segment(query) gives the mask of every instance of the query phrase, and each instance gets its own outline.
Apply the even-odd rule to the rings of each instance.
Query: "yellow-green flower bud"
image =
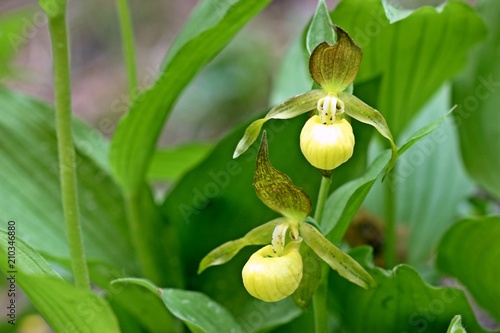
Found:
[[[308,120],[301,131],[300,140],[300,145],[302,152],[308,161],[316,168],[324,170],[332,170],[348,160],[352,156],[355,142],[352,128],[349,122],[344,119],[333,119],[330,124],[322,122],[320,116],[315,115]]]
[[[243,269],[242,274],[244,286],[251,295],[261,300],[268,302],[277,302],[291,295],[297,289],[302,278],[302,271],[303,269],[302,258],[299,252],[300,241],[292,241],[287,244],[282,255],[275,254],[271,245],[268,245],[255,252],[249,259]]]

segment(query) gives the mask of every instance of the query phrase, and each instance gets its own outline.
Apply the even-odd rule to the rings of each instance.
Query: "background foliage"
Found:
[[[500,189],[499,97],[500,79],[499,0],[482,0],[473,5],[457,0],[429,6],[427,1],[343,0],[326,10],[323,0],[311,5],[302,25],[285,26],[292,38],[286,53],[258,41],[257,34],[279,36],[280,32],[239,32],[250,22],[259,22],[261,11],[279,21],[281,6],[262,0],[200,0],[168,50],[159,54],[160,69],[147,72],[133,94],[125,96],[110,84],[99,89],[112,98],[102,119],[89,125],[74,117],[73,125],[78,175],[80,212],[93,292],[73,288],[61,203],[53,106],[23,92],[23,78],[31,69],[8,65],[46,26],[38,6],[4,12],[0,17],[0,134],[0,257],[7,258],[8,220],[17,222],[17,285],[30,300],[19,297],[17,328],[1,321],[0,331],[11,332],[26,326],[33,313],[41,314],[54,331],[105,332],[311,332],[312,311],[299,309],[290,298],[277,303],[265,303],[251,297],[243,288],[240,271],[255,247],[243,250],[229,263],[197,274],[198,263],[210,250],[278,216],[259,201],[252,186],[257,144],[233,161],[232,154],[247,125],[274,105],[313,87],[306,67],[312,44],[329,38],[324,19],[328,18],[348,32],[363,50],[364,58],[352,92],[385,116],[402,154],[390,176],[393,185],[398,261],[397,267],[384,267],[387,190],[381,179],[389,157],[384,144],[369,126],[353,122],[357,145],[352,159],[336,170],[323,221],[323,231],[335,244],[342,241],[332,236],[348,232],[342,246],[375,277],[379,287],[366,291],[330,272],[328,295],[329,327],[337,332],[390,332],[499,331],[500,288],[498,284]],[[299,134],[307,115],[290,120],[272,120],[266,123],[271,163],[285,173],[315,201],[321,176],[299,152]],[[92,52],[84,49],[79,33],[71,34],[75,68],[94,61]],[[119,33],[112,19],[93,31],[97,42],[110,48],[119,37],[104,40],[104,32]],[[76,70],[73,93],[86,91]],[[131,11],[136,22],[146,21],[148,13]],[[103,4],[102,15],[114,16],[114,7]],[[0,268],[8,277],[6,262],[1,259]],[[91,17],[79,7],[73,12],[69,12]],[[87,99],[98,99],[99,93],[85,95]],[[137,237],[146,251],[137,251]],[[25,88],[37,84],[36,76]],[[114,118],[120,118],[115,132]],[[135,217],[137,230],[130,226]],[[454,105],[452,116],[445,116]]]

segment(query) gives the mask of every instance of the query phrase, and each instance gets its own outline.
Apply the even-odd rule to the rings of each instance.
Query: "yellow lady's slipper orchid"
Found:
[[[302,152],[306,158],[314,167],[324,170],[332,170],[348,160],[352,156],[355,142],[352,128],[349,122],[343,116],[343,104],[333,96],[328,96],[318,102],[318,108],[320,115],[315,115],[308,120],[301,131],[300,138],[300,147]]]
[[[302,278],[303,267],[302,260],[299,250],[301,241],[291,241],[286,246],[284,252],[280,255],[274,252],[272,245],[268,245],[255,252],[249,259],[242,271],[243,282],[246,289],[251,295],[261,300],[268,302],[277,302],[291,295],[298,287]]]
[[[392,158],[386,169],[386,174],[393,167],[397,154],[397,149],[387,124],[382,114],[369,106],[346,90],[354,81],[361,63],[363,53],[361,49],[347,33],[337,26],[333,26],[337,36],[337,42],[332,45],[325,42],[320,43],[312,52],[309,61],[309,70],[312,78],[321,89],[315,89],[293,97],[272,108],[264,118],[258,119],[248,126],[243,137],[239,142],[232,156],[236,158],[246,151],[257,138],[265,122],[271,119],[289,119],[316,109],[321,122],[315,117],[308,121],[301,134],[301,149],[308,161],[314,166],[322,170],[329,171],[346,161],[353,154],[348,152],[354,143],[348,128],[347,120],[341,121],[345,118],[351,117],[361,122],[372,126],[383,136],[388,139],[392,150]],[[338,135],[345,136],[341,140]],[[337,126],[343,124],[342,128]]]

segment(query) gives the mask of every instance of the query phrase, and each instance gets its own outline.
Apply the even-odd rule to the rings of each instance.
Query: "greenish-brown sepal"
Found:
[[[318,100],[327,95],[323,90],[313,90],[308,92],[295,96],[272,108],[264,118],[258,119],[253,122],[248,126],[233,155],[233,158],[236,158],[243,154],[256,140],[265,122],[271,119],[289,119],[310,111],[316,108]]]
[[[233,158],[237,158],[247,150],[255,141],[259,135],[263,124],[269,119],[263,118],[256,120],[249,125],[245,131],[244,135],[238,144],[233,154]]]
[[[398,151],[389,128],[385,119],[381,113],[369,106],[353,95],[343,92],[342,92],[337,95],[344,102],[345,108],[345,113],[351,117],[361,122],[371,125],[383,136],[389,140],[392,152],[391,160],[386,170],[386,174],[390,172],[394,165],[398,154]]]
[[[461,315],[455,315],[451,321],[447,331],[447,333],[467,333],[466,329],[464,328],[462,323],[462,319]]]
[[[354,80],[358,72],[361,62],[363,53],[361,49],[344,30],[337,26],[332,25],[337,35],[337,41],[333,46],[325,42],[318,45],[312,52],[309,63],[309,69],[313,80],[329,93],[337,93],[346,89]]]
[[[309,309],[314,294],[320,282],[321,276],[322,264],[321,266],[322,261],[310,247],[303,243],[299,251],[302,258],[303,266],[303,275],[299,286],[292,296],[295,303],[304,310]]]
[[[256,162],[256,170],[254,176],[254,187],[258,196],[263,203],[273,210],[294,221],[301,221],[305,219],[310,212],[312,207],[310,198],[305,191],[300,188],[296,187],[288,176],[274,168],[269,161],[267,140],[265,131],[264,131]]]
[[[272,108],[268,113],[265,118],[270,119],[289,119],[295,117],[312,110],[316,109],[318,101],[319,100],[327,95],[327,93],[320,89],[315,89],[298,95],[288,99],[284,102]]]
[[[280,217],[257,227],[248,232],[244,237],[234,240],[226,242],[213,250],[204,257],[200,263],[198,273],[199,274],[207,268],[211,266],[221,265],[231,260],[240,250],[246,246],[255,245],[263,245],[271,243],[271,236],[274,229],[279,223],[287,223],[288,219]]]
[[[311,225],[305,222],[300,222],[300,234],[306,244],[323,260],[333,269],[337,271],[339,275],[351,282],[365,289],[373,288],[376,284],[376,283],[372,276],[357,262],[351,257],[332,244],[315,228]]]

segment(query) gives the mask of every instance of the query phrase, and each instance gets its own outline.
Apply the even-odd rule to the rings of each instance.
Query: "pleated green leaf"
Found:
[[[24,239],[29,239],[30,245],[38,251],[61,262],[69,260],[69,251],[67,245],[59,182],[58,159],[53,109],[47,105],[17,93],[0,88],[0,133],[9,140],[0,141],[0,198],[0,216],[2,220],[14,219],[19,223],[18,236]],[[108,173],[106,158],[106,145],[101,135],[81,122],[75,121],[73,125],[75,138],[80,210],[87,256],[88,260],[107,264],[120,270],[127,268],[133,272],[134,257],[128,235],[128,229],[125,220],[124,206],[121,192]],[[6,226],[1,223],[0,228],[5,230]]]
[[[375,287],[376,283],[369,273],[358,263],[352,258],[331,243],[315,228],[311,225],[303,221],[300,225],[300,235],[308,246],[323,260],[342,277],[355,284],[363,288],[367,289]]]
[[[458,1],[449,1],[440,12],[432,7],[421,7],[403,20],[390,24],[380,0],[345,0],[340,2],[331,15],[334,23],[344,28],[363,50],[363,58],[356,82],[363,82],[380,77],[380,84],[375,103],[370,103],[383,114],[393,135],[397,140],[401,132],[419,110],[445,81],[450,79],[464,67],[470,48],[484,37],[486,32],[483,22],[476,12],[466,3]]]
[[[295,221],[302,221],[308,216],[312,208],[311,200],[304,190],[295,186],[290,178],[285,174],[274,168],[269,161],[268,145],[266,135],[264,131],[262,138],[261,145],[257,156],[256,167],[254,178],[254,187],[259,198],[270,208],[288,218]]]
[[[213,145],[200,143],[198,144],[188,144],[167,149],[156,151],[151,162],[148,173],[148,179],[155,181],[175,181],[179,179],[187,172],[201,162],[210,152],[213,148]]]
[[[253,245],[263,245],[271,243],[272,235],[274,228],[279,224],[288,221],[284,218],[278,218],[255,228],[248,232],[244,237],[226,242],[213,250],[202,259],[199,266],[198,273],[200,273],[210,266],[221,265],[232,259],[243,247]]]
[[[163,71],[158,79],[151,88],[147,90],[136,99],[129,112],[121,121],[113,138],[111,148],[111,163],[115,176],[123,187],[128,190],[139,187],[141,183],[145,178],[151,159],[154,153],[156,143],[164,124],[180,94],[202,67],[218,53],[247,22],[268,4],[271,0],[238,0],[234,1],[224,0],[203,0],[196,8],[169,51]]]
[[[449,89],[443,89],[424,107],[422,111],[409,125],[401,135],[401,140],[412,142],[416,134],[418,138],[424,129],[433,131],[409,148],[407,144],[401,145],[398,150],[397,168],[387,176],[392,178],[392,183],[398,193],[396,218],[401,224],[400,230],[406,230],[410,231],[407,242],[408,248],[406,262],[415,267],[427,266],[429,258],[442,235],[456,219],[464,200],[474,192],[474,186],[468,177],[461,163],[454,120],[449,116],[450,102]],[[384,184],[375,183],[364,204],[369,211],[379,217],[384,217]],[[434,127],[440,123],[440,127]]]
[[[500,321],[500,309],[498,303],[500,296],[500,287],[497,280],[500,275],[500,268],[497,263],[500,255],[500,246],[498,242],[500,235],[500,215],[476,219],[463,220],[453,225],[443,237],[438,247],[437,266],[442,271],[457,278],[471,293],[476,301],[496,319]]]
[[[479,333],[486,332],[478,323],[463,291],[453,287],[437,287],[427,284],[413,267],[405,264],[399,265],[389,271],[374,267],[371,258],[371,249],[364,247],[350,251],[351,256],[360,262],[373,277],[377,284],[376,288],[369,290],[364,290],[357,287],[335,274],[330,274],[329,287],[329,296],[338,312],[341,326],[344,330],[353,333],[380,332],[394,333],[407,332],[415,333],[422,332],[446,332],[450,324],[450,320],[457,314],[461,314],[463,324],[471,332]]]
[[[363,176],[357,179],[350,181],[334,191],[327,200],[321,224],[323,234],[327,235],[327,238],[335,244],[340,244],[345,233],[350,223],[376,180],[380,177],[384,170],[390,162],[390,156],[389,152],[383,152],[377,159],[373,161],[369,168]]]
[[[500,0],[484,0],[479,2],[477,9],[486,22],[489,34],[486,40],[475,48],[466,69],[453,83],[453,94],[452,99],[458,106],[454,114],[459,134],[461,152],[466,169],[476,182],[493,195],[500,201],[500,153],[499,127],[500,119],[499,107],[500,103],[500,66],[498,48],[500,44],[500,22],[498,18],[500,14]]]
[[[171,313],[185,323],[193,333],[208,333],[231,332],[241,332],[242,329],[227,309],[223,307],[202,293],[198,292],[176,289],[162,289],[156,286],[148,280],[132,278],[125,278],[113,281],[113,284],[123,284],[121,285],[135,284],[144,287],[159,297]]]
[[[327,200],[322,222],[321,223],[323,232],[332,243],[336,244],[340,243],[348,227],[359,208],[371,190],[380,190],[380,184],[376,184],[376,180],[382,177],[391,161],[389,151],[384,151],[372,162],[369,168],[363,176],[345,184],[333,192]],[[429,146],[428,142],[441,141],[442,128],[439,133],[437,131],[450,114],[448,113],[442,117],[424,126],[425,122],[419,122],[417,129],[413,134],[408,136],[408,140],[398,148],[398,157],[406,166],[406,156],[403,154],[414,145],[418,146],[420,140],[431,134],[432,138],[426,140],[425,147]],[[415,223],[420,228],[413,233],[418,235],[419,243],[423,243],[423,239],[427,239],[434,238],[429,234],[437,231],[430,228],[429,233],[421,231],[422,227],[422,219],[418,219],[419,214],[425,208],[414,209],[415,200],[411,200],[411,194],[409,194],[407,199],[402,204],[407,205],[401,211],[415,211],[417,217]],[[392,173],[387,176],[393,178],[395,183],[403,183],[405,180],[400,173]],[[384,196],[379,192],[375,193],[370,193],[370,197],[374,197],[379,199]],[[437,224],[433,218],[429,221],[434,228]],[[376,206],[379,208],[383,206],[378,200]],[[421,185],[423,176],[416,181]],[[426,247],[426,244],[421,244],[417,246]],[[433,109],[437,109],[435,105],[431,105]],[[422,196],[428,197],[430,196],[422,193]],[[375,205],[370,202],[370,208]],[[437,182],[431,178],[433,183]],[[436,201],[433,198],[430,202]],[[429,202],[425,204],[431,206]],[[451,197],[447,196],[447,200]]]
[[[62,279],[41,255],[20,238],[16,236],[14,242],[15,260],[11,261],[7,260],[10,249],[8,241],[9,233],[2,230],[0,234],[0,256],[6,260],[0,260],[0,269],[6,276],[11,289],[16,293],[14,300],[20,293],[19,287],[28,296],[31,302],[41,313],[55,332],[69,332],[73,331],[85,333],[105,332],[114,333],[120,333],[118,322],[106,301],[92,292],[77,288]],[[21,224],[16,224],[16,229],[22,228]]]

